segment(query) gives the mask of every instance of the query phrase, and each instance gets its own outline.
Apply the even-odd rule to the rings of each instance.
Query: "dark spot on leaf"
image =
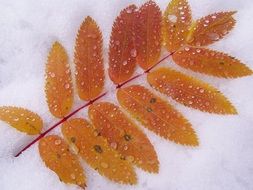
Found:
[[[71,137],[71,139],[70,139],[72,143],[75,143],[76,142],[76,138],[75,137]]]
[[[132,138],[130,135],[126,134],[125,133],[124,138],[126,141],[130,141]]]
[[[57,158],[60,159],[61,157],[61,155],[57,153]]]
[[[103,152],[103,148],[102,150],[101,146],[97,145],[93,145],[95,146],[93,147],[96,152],[101,153]]]
[[[150,101],[150,103],[155,103],[156,102],[156,98],[151,98]]]
[[[147,106],[147,110],[146,108],[147,112],[152,112],[153,111],[152,108],[148,107]]]
[[[219,64],[224,65],[226,63],[224,62],[219,62]]]

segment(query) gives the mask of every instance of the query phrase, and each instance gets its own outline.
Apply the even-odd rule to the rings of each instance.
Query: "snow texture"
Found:
[[[182,106],[170,100],[171,103],[189,119],[197,133],[200,141],[200,146],[196,148],[184,147],[162,139],[149,131],[144,130],[155,147],[160,161],[160,174],[150,174],[137,169],[139,183],[135,186],[129,186],[116,184],[99,175],[85,163],[83,163],[88,179],[87,190],[199,190],[253,190],[253,119],[252,115],[253,101],[253,77],[248,77],[232,80],[219,79],[198,74],[180,68],[171,62],[171,60],[163,61],[163,65],[169,65],[185,73],[203,79],[220,89],[234,104],[240,113],[236,116],[221,116],[204,113]],[[71,61],[73,58],[73,49],[76,35],[79,27],[85,17],[90,15],[97,21],[103,33],[104,39],[105,55],[107,54],[111,28],[115,18],[123,8],[132,3],[139,5],[144,4],[144,0],[126,0],[122,1],[114,0],[43,0],[39,1],[29,0],[0,0],[0,105],[12,105],[24,107],[37,112],[44,120],[44,130],[56,122],[49,112],[46,104],[44,92],[44,73],[46,58],[52,43],[56,40],[60,41],[67,50]],[[1,121],[0,126],[0,190],[78,190],[76,186],[63,184],[54,173],[46,167],[39,156],[37,143],[19,157],[14,159],[14,154],[34,138],[21,133]],[[253,55],[252,51],[253,39],[253,0],[189,0],[194,18],[198,18],[214,12],[230,10],[237,10],[238,12],[235,16],[237,23],[235,29],[222,40],[214,44],[211,48],[229,53],[240,59],[251,68],[253,68]],[[161,0],[157,1],[163,11],[170,1]],[[116,102],[113,92],[103,99]],[[107,78],[107,89],[113,89],[111,82]],[[75,108],[84,103],[76,98]],[[78,114],[78,116],[87,116],[85,110]],[[51,134],[60,134],[59,127]],[[137,82],[145,83],[145,76]]]

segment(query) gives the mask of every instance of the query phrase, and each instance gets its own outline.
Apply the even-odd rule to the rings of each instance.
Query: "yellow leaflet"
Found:
[[[183,67],[194,71],[197,72],[218,77],[229,78],[235,78],[240,77],[247,76],[252,74],[252,70],[242,63],[237,59],[236,58],[223,53],[203,48],[185,47],[184,49],[173,54],[173,59],[175,63]]]
[[[63,124],[62,131],[64,136],[72,146],[74,146],[79,155],[93,168],[99,172],[102,175],[114,181],[119,183],[132,184],[136,184],[137,182],[136,175],[133,168],[129,162],[121,158],[121,156],[113,149],[108,145],[107,141],[94,130],[93,126],[89,124],[86,120],[82,119],[72,119],[67,121]]]
[[[98,133],[107,139],[108,142],[111,147],[116,150],[127,160],[134,163],[139,167],[147,171],[152,172],[158,172],[159,166],[159,162],[155,151],[152,145],[149,140],[146,136],[117,106],[108,102],[103,102],[94,104],[89,107],[89,116],[96,129],[97,133]]]
[[[187,39],[188,44],[194,46],[205,46],[213,43],[221,39],[232,30],[236,22],[232,16],[236,12],[232,11],[230,12],[221,12],[212,14],[202,18],[196,21],[191,28],[191,32],[192,31],[189,35]]]
[[[73,101],[73,87],[71,78],[71,74],[69,66],[67,53],[61,44],[57,42],[56,41],[53,45],[51,50],[49,54],[46,66],[46,80],[45,89],[48,106],[51,113],[56,117],[61,118],[68,114],[72,107]]]
[[[0,120],[1,120],[7,123],[18,130],[22,132],[24,132],[30,135],[35,135],[40,133],[43,126],[43,122],[39,115],[38,115],[35,113],[23,108],[7,106],[2,106],[4,107],[0,107]]]
[[[186,106],[201,110],[207,112],[221,114],[237,114],[236,110],[233,106],[217,89],[213,87],[208,84],[196,79],[183,74],[174,70],[167,68],[161,68],[148,74],[148,80],[149,84],[157,90],[171,97],[176,101]]]
[[[117,97],[119,102],[121,106],[127,110],[132,116],[138,120],[147,128],[159,135],[165,138],[184,145],[198,146],[198,140],[196,135],[189,122],[177,111],[170,105],[144,87],[139,85],[133,85],[128,87],[119,89],[117,93]]]
[[[76,155],[72,154],[69,149],[68,145],[64,142],[64,140],[58,136],[54,135],[50,135],[41,139],[39,143],[39,149],[40,155],[42,159],[45,163],[47,167],[48,167],[56,173],[60,179],[62,181],[66,183],[75,184],[83,188],[84,189],[86,185],[86,179],[82,168]]]
[[[163,36],[163,41],[165,44],[165,46],[169,52],[173,52],[177,50],[184,45],[185,45],[187,36],[191,25],[192,20],[191,11],[189,6],[187,0],[172,0],[169,4],[164,13],[163,18],[163,26],[162,30]]]

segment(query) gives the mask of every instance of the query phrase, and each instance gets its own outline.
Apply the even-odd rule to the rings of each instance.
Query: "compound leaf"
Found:
[[[194,78],[188,76],[174,70],[167,68],[161,68],[148,74],[148,81],[152,87],[164,94],[169,96],[176,101],[186,106],[201,110],[207,112],[221,114],[237,114],[236,110],[230,102],[215,88],[206,83]]]
[[[117,97],[119,102],[121,106],[127,110],[131,115],[142,123],[146,127],[157,134],[165,138],[184,145],[198,146],[198,140],[195,133],[190,124],[183,116],[170,105],[144,87],[139,85],[133,85],[128,87],[119,89],[117,93]]]
[[[223,53],[203,48],[187,47],[184,48],[184,49],[173,54],[173,59],[175,63],[185,68],[193,70],[193,71],[209,75],[212,75],[217,77],[230,78],[234,78],[246,76],[252,74],[252,70],[247,67],[247,66],[243,64],[237,59],[233,57]]]
[[[41,139],[39,143],[39,149],[40,155],[42,159],[45,163],[47,167],[54,171],[58,176],[60,180],[66,183],[75,184],[83,188],[84,189],[86,185],[86,178],[84,174],[83,170],[76,155],[70,152],[69,147],[64,141],[63,139],[58,136],[54,135],[50,135]]]
[[[0,107],[0,120],[1,120],[7,123],[13,127],[20,131],[28,134],[29,135],[35,135],[40,133],[43,126],[43,122],[39,115],[29,110],[23,108],[8,106],[2,106],[4,107]]]
[[[104,70],[102,54],[102,35],[100,30],[96,23],[92,18],[88,16],[82,24],[79,30],[76,41],[75,53],[74,57],[74,61],[76,69],[76,83],[79,97],[84,100],[90,100],[98,96],[102,92],[104,85]]]
[[[141,168],[147,171],[152,172],[158,172],[159,164],[156,153],[152,145],[146,135],[121,111],[119,107],[111,103],[107,102],[103,102],[94,104],[89,107],[89,116],[97,131],[101,135],[106,138],[111,147],[118,151],[126,159],[132,162]]]
[[[86,160],[89,165],[96,170],[102,175],[116,182],[128,184],[134,184],[137,182],[136,175],[133,168],[129,162],[121,158],[121,156],[113,149],[108,145],[107,141],[94,130],[93,126],[89,124],[86,120],[82,119],[72,119],[67,121],[63,124],[62,131],[64,136],[67,140],[76,150],[83,159]]]
[[[113,25],[110,41],[109,50],[109,74],[110,78],[115,84],[119,84],[129,79],[133,75],[136,65],[136,60],[137,52],[135,43],[136,27],[136,18],[137,7],[134,5],[130,5],[130,6],[121,11],[120,15],[116,19]]]
[[[45,89],[48,106],[51,113],[56,117],[61,118],[68,114],[72,107],[73,101],[73,87],[71,77],[71,72],[69,67],[68,58],[67,54],[64,48],[59,42],[55,42],[53,45],[51,50],[49,54],[46,66],[46,80]]]

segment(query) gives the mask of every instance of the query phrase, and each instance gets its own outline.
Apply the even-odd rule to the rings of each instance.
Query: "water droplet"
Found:
[[[137,52],[136,49],[132,49],[130,53],[132,57],[136,57],[137,56]]]
[[[70,175],[71,179],[75,180],[76,178],[75,174],[71,173],[73,174]]]
[[[66,83],[64,87],[66,88],[64,89],[69,89],[70,88],[70,84],[68,83],[67,84]]]
[[[110,142],[110,146],[114,149],[116,150],[117,148],[117,143],[116,142],[112,142],[111,144]]]
[[[126,159],[127,160],[130,162],[133,162],[134,161],[134,157],[130,155],[131,156],[127,156]]]
[[[177,16],[175,15],[168,15],[169,22],[170,21],[173,23],[177,22]]]
[[[127,9],[126,11],[128,14],[132,13],[132,10],[131,9]]]
[[[200,89],[200,93],[204,93],[204,89]]]
[[[55,73],[51,72],[50,75],[53,79],[55,77]]]
[[[188,47],[183,48],[186,50],[184,51],[189,51],[191,49]]]
[[[127,61],[124,61],[123,64],[124,66],[127,65]]]
[[[56,139],[58,140],[55,140],[55,145],[60,145],[61,144],[61,140],[60,139]]]
[[[219,40],[220,36],[216,33],[209,33],[208,36],[211,40]]]

